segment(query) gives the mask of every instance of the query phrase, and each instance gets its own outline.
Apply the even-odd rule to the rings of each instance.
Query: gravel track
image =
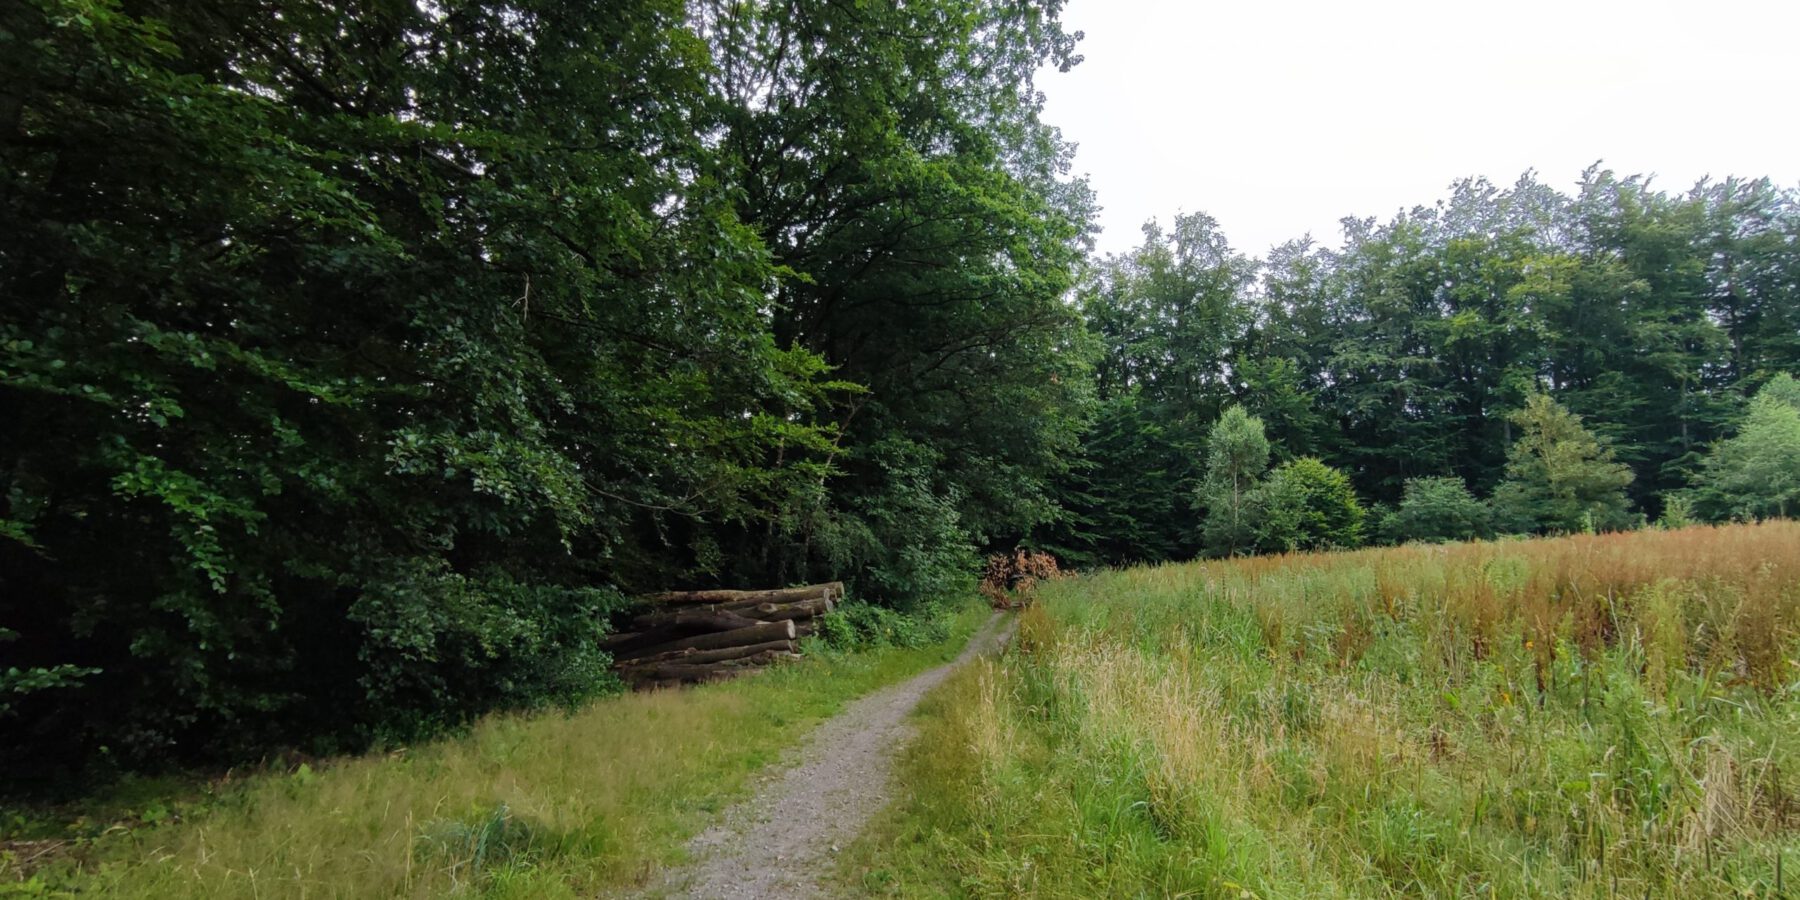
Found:
[[[754,796],[726,810],[717,823],[693,839],[689,846],[694,861],[665,873],[639,896],[705,898],[817,898],[831,895],[819,878],[829,870],[832,853],[849,843],[891,798],[891,780],[896,753],[915,733],[909,715],[926,693],[945,680],[954,669],[981,654],[999,650],[1011,636],[1016,618],[997,612],[972,638],[956,659],[852,702],[842,713],[822,724],[793,757],[799,765],[765,772]]]

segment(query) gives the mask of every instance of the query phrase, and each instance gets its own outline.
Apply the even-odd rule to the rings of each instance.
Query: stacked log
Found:
[[[832,610],[844,595],[841,581],[803,587],[753,591],[723,590],[668,592],[641,598],[648,609],[629,619],[628,628],[607,638],[601,646],[614,656],[614,668],[629,685],[638,689],[725,680],[781,662],[800,658],[797,640],[816,631],[818,617]]]

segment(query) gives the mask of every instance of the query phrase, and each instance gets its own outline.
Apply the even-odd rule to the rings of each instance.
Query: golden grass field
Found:
[[[1800,662],[1800,523],[1775,523],[1202,562],[1111,571],[1047,583],[1007,658],[966,668],[929,701],[924,735],[903,762],[908,793],[878,830],[847,855],[844,877],[869,893],[914,896],[1169,897],[1773,897],[1800,894]]]

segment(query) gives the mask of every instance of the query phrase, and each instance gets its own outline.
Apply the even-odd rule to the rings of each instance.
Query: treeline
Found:
[[[1078,312],[1066,304],[1089,229],[1089,192],[1064,174],[1069,151],[1039,119],[1034,72],[1075,62],[1057,3],[962,0],[887,3],[691,0],[301,3],[27,0],[0,11],[0,767],[17,782],[104,760],[123,767],[240,758],[287,745],[320,752],[417,735],[495,707],[578,699],[612,684],[596,642],[623,596],[656,588],[848,580],[854,595],[899,607],[969,584],[979,548],[1050,517],[1049,480],[1076,444],[1086,379]]]
[[[1315,457],[1300,457],[1271,467],[1272,449],[1263,421],[1235,405],[1228,407],[1207,435],[1204,473],[1191,502],[1204,513],[1197,535],[1203,552],[1216,557],[1353,548],[1365,545],[1490,539],[1502,535],[1563,534],[1629,530],[1649,524],[1626,494],[1635,476],[1611,446],[1548,394],[1538,393],[1509,417],[1519,435],[1508,451],[1504,476],[1489,498],[1477,497],[1457,475],[1408,477],[1397,504],[1366,505],[1344,473]],[[1664,495],[1659,527],[1681,527],[1701,521],[1752,521],[1800,512],[1800,382],[1783,372],[1767,383],[1753,398],[1734,436],[1715,443],[1686,489]]]
[[[1233,250],[1210,217],[1181,215],[1169,230],[1148,226],[1140,248],[1099,261],[1083,285],[1080,301],[1096,350],[1097,409],[1070,477],[1057,481],[1065,518],[1033,532],[1033,540],[1080,564],[1176,559],[1293,545],[1285,537],[1219,537],[1220,480],[1208,439],[1214,426],[1243,431],[1232,405],[1260,421],[1271,463],[1312,484],[1325,477],[1314,465],[1345,476],[1368,514],[1357,541],[1434,536],[1391,516],[1434,498],[1481,520],[1467,535],[1623,527],[1646,520],[1725,519],[1789,514],[1799,508],[1800,448],[1773,389],[1767,403],[1747,406],[1747,399],[1781,373],[1800,369],[1800,194],[1762,180],[1709,181],[1675,194],[1595,167],[1570,196],[1527,176],[1506,190],[1479,179],[1458,183],[1447,200],[1387,220],[1347,219],[1341,250],[1294,240],[1258,261]],[[1619,464],[1588,472],[1620,495],[1593,507],[1560,482],[1530,507],[1514,494],[1521,438],[1547,430],[1592,441],[1570,459]]]

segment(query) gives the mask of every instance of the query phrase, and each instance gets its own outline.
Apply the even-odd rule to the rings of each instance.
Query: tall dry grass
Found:
[[[1800,523],[1786,523],[1275,557],[1130,569],[1046,585],[1006,662],[961,674],[935,702],[925,737],[907,760],[910,796],[882,833],[852,854],[851,876],[875,893],[1067,896],[1395,896],[1770,897],[1798,891],[1788,872],[1800,852]]]

